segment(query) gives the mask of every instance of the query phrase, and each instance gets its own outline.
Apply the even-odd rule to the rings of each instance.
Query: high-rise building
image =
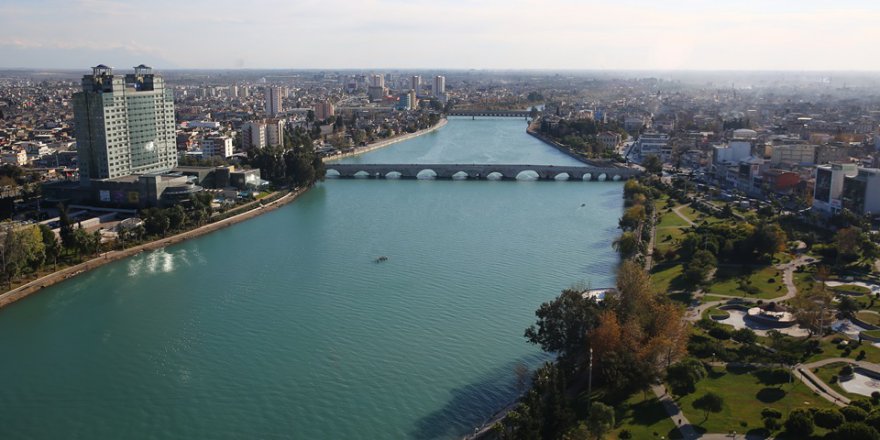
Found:
[[[411,76],[410,89],[414,90],[417,94],[421,93],[422,84],[422,80],[421,76],[417,75]]]
[[[314,112],[315,114],[315,119],[319,121],[325,120],[331,116],[335,115],[335,110],[333,104],[329,101],[323,101],[315,104]]]
[[[384,88],[385,86],[385,79],[383,75],[379,74],[374,74],[370,76],[370,86],[375,87],[380,87]]]
[[[270,116],[275,116],[283,112],[282,104],[283,88],[281,87],[267,87],[265,97],[265,111]]]
[[[212,135],[204,138],[201,143],[202,153],[204,157],[217,156],[227,158],[233,156],[233,142],[231,137],[223,135]]]
[[[273,147],[281,146],[283,144],[285,123],[284,120],[278,119],[274,119],[266,121],[266,142],[268,146]]]
[[[177,159],[173,91],[165,86],[163,78],[152,73],[152,69],[142,64],[134,68],[134,74],[114,75],[111,68],[104,65],[94,66],[92,74],[82,77],[82,92],[74,93],[74,110],[80,180],[87,186],[91,179],[114,178],[134,174],[165,172],[177,166]]]
[[[440,98],[444,97],[445,93],[445,77],[437,75],[434,79],[432,91],[434,97]]]
[[[261,149],[267,147],[266,132],[266,125],[264,122],[256,121],[245,123],[242,127],[242,148],[246,150],[255,149]]]

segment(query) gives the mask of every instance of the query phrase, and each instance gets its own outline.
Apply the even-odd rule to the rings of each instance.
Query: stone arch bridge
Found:
[[[348,164],[326,163],[327,177],[344,178],[424,179],[477,180],[514,180],[520,178],[528,178],[523,173],[532,172],[531,177],[537,176],[537,180],[610,181],[625,180],[640,173],[636,168],[617,167],[567,166],[515,164]]]

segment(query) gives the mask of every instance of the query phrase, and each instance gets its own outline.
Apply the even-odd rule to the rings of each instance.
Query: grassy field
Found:
[[[727,433],[734,430],[740,433],[766,434],[762,424],[761,410],[767,406],[783,412],[783,421],[794,408],[830,408],[834,406],[812,392],[806,385],[796,380],[792,383],[774,384],[763,374],[752,369],[736,368],[725,369],[715,367],[707,378],[698,383],[696,392],[679,398],[678,402],[685,416],[695,425],[713,433]],[[692,405],[696,399],[710,391],[720,395],[724,401],[721,413],[709,414],[707,418],[701,410],[694,409]]]
[[[680,290],[685,287],[681,276],[683,268],[681,264],[677,263],[664,263],[654,267],[651,272],[651,283],[655,292],[665,294],[671,290]]]
[[[632,439],[647,439],[664,437],[668,439],[678,439],[682,438],[672,421],[668,416],[659,400],[651,393],[646,401],[642,393],[636,393],[627,400],[624,405],[615,406],[616,411],[615,418],[618,424],[613,432],[605,438],[616,439],[622,430],[628,430],[632,435]]]
[[[664,228],[657,228],[655,231],[655,240],[654,245],[657,250],[661,252],[665,252],[668,250],[677,248],[680,241],[684,236],[685,234],[682,228],[676,227],[666,227]]]
[[[772,299],[786,294],[782,271],[770,266],[756,270],[752,269],[748,274],[742,274],[740,269],[735,267],[721,267],[716,272],[714,282],[705,289],[708,293],[763,299]],[[753,294],[741,289],[739,279],[745,277],[749,285],[757,289],[757,293]]]
[[[880,349],[874,346],[867,341],[860,344],[857,341],[844,338],[848,342],[848,346],[841,346],[832,342],[832,339],[840,338],[840,335],[832,335],[824,337],[820,341],[821,353],[815,353],[802,362],[809,363],[823,359],[839,357],[854,359],[858,359],[860,351],[865,351],[865,356],[864,360],[875,363],[880,363]],[[847,356],[845,348],[850,347],[850,352]]]
[[[845,285],[830,287],[828,288],[836,293],[845,294],[856,296],[869,294],[871,289],[857,285],[847,284]]]
[[[880,325],[880,314],[863,311],[856,312],[856,317],[861,320],[870,324],[875,325]]]
[[[664,208],[657,212],[662,213],[659,221],[657,225],[658,228],[683,227],[688,227],[691,225],[688,223],[674,212],[671,211],[667,212]]]

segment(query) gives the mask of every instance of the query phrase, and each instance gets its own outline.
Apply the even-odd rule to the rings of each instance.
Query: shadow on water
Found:
[[[408,434],[410,438],[426,439],[447,438],[457,438],[472,432],[477,427],[481,426],[509,404],[513,403],[517,396],[529,386],[518,384],[517,365],[525,365],[529,367],[528,376],[534,373],[534,368],[553,358],[543,352],[525,356],[494,369],[478,380],[450,391],[452,396],[442,408],[418,420],[415,429]]]

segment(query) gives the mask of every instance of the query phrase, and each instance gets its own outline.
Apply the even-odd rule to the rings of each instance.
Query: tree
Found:
[[[742,328],[733,331],[731,338],[736,341],[745,344],[753,344],[757,339],[757,335],[752,329],[748,328]]]
[[[825,327],[831,324],[826,312],[831,309],[833,302],[833,295],[825,289],[824,284],[820,282],[815,285],[809,291],[799,291],[796,295],[790,302],[794,316],[800,325],[809,330],[811,334],[816,333],[822,333]]]
[[[634,205],[626,210],[619,222],[620,228],[626,230],[633,230],[643,223],[646,218],[646,211],[644,205]]]
[[[598,440],[604,438],[604,435],[613,427],[615,422],[614,409],[600,402],[591,403],[590,412],[587,421],[587,426],[591,434]]]
[[[50,227],[44,224],[40,224],[39,227],[42,241],[44,246],[46,258],[52,261],[53,265],[53,270],[57,270],[57,260],[62,250],[61,246],[55,234]]]
[[[536,323],[526,329],[525,336],[529,342],[540,346],[545,352],[559,353],[561,357],[578,357],[585,349],[588,332],[595,328],[598,322],[598,306],[595,301],[583,298],[581,292],[571,289],[566,289],[557,298],[550,302],[543,303],[535,313],[538,319]]]
[[[721,411],[723,407],[723,398],[719,395],[713,392],[708,392],[695,400],[692,405],[695,409],[704,411],[704,421],[708,419],[708,415],[710,412],[717,413]]]
[[[621,233],[621,236],[614,240],[612,244],[613,248],[619,253],[622,258],[627,259],[631,257],[637,253],[639,249],[639,240],[635,233],[629,231]]]
[[[837,305],[837,309],[839,313],[845,317],[852,317],[855,313],[859,311],[861,307],[858,302],[848,295],[842,295]]]
[[[169,227],[172,230],[179,230],[185,228],[188,222],[188,216],[186,212],[181,205],[178,204],[173,207],[166,210]]]
[[[839,229],[834,237],[834,242],[838,257],[850,257],[858,255],[858,251],[860,247],[861,233],[861,229],[854,227]]]
[[[643,321],[647,321],[651,318],[648,311],[654,300],[655,295],[652,290],[649,276],[643,267],[633,261],[627,260],[621,264],[617,274],[617,298],[618,304],[615,309],[620,322],[627,322],[631,317]]]
[[[797,408],[792,411],[785,423],[785,427],[788,433],[802,438],[810,436],[814,430],[814,426],[812,414],[807,409],[801,408]]]
[[[697,382],[705,377],[707,372],[702,362],[694,358],[688,358],[669,367],[667,371],[667,381],[676,394],[687,394],[695,391]]]
[[[845,422],[844,416],[836,409],[830,408],[826,409],[820,409],[813,414],[815,425],[829,430],[833,430]]]
[[[64,248],[73,248],[74,244],[72,239],[73,231],[73,225],[68,215],[67,208],[63,205],[59,203],[58,207],[60,214],[59,213],[60,235],[62,244]]]
[[[878,431],[864,423],[858,422],[847,422],[840,425],[834,432],[835,437],[834,438],[842,440],[880,440],[880,434]]]
[[[706,250],[697,250],[693,255],[687,265],[683,274],[686,280],[692,284],[696,285],[704,283],[707,279],[712,270],[717,266],[717,261],[714,255],[710,252]]]
[[[868,417],[868,413],[864,409],[854,405],[850,405],[839,409],[840,412],[848,422],[860,422],[865,421]]]
[[[649,155],[643,160],[642,165],[648,173],[658,175],[662,173],[663,168],[663,164],[659,157],[655,155]]]

